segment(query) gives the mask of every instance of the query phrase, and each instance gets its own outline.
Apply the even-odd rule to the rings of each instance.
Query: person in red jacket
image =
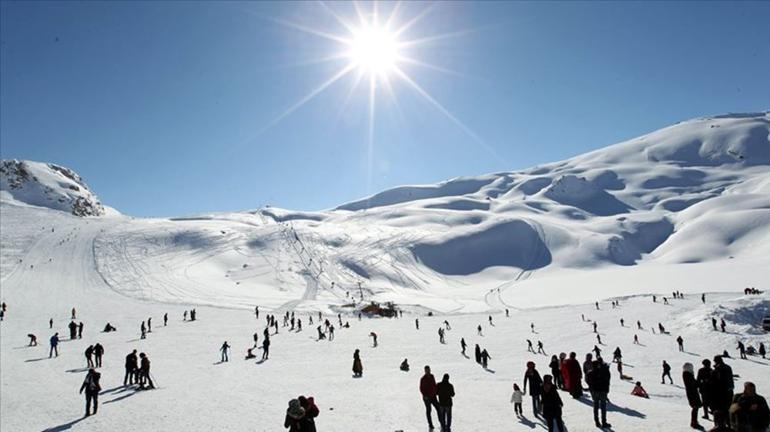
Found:
[[[568,375],[569,386],[567,389],[574,399],[579,399],[582,395],[582,372],[580,363],[577,361],[575,352],[571,352],[568,360],[565,361],[566,370]]]
[[[435,409],[438,417],[439,413],[439,408],[437,398],[437,387],[435,379],[431,372],[430,366],[427,365],[424,367],[425,373],[420,381],[420,390],[426,411],[426,416],[429,427],[429,429],[434,429],[434,428],[431,416],[431,404]],[[440,422],[443,430],[444,425]],[[439,415],[439,419],[441,422],[441,418]]]

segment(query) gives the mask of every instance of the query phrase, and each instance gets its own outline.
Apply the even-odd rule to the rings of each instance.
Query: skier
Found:
[[[720,320],[720,327],[722,332],[725,332],[726,324],[725,320],[722,317]]]
[[[464,339],[465,338],[461,338],[460,345],[461,343],[461,352],[464,356],[466,353],[466,349],[467,345]]]
[[[167,326],[168,318],[168,314],[166,313],[164,313],[163,319],[164,323],[164,327]]]
[[[59,338],[58,333],[57,331],[50,339],[50,343],[49,358],[51,358],[54,352],[56,355],[57,358],[58,356],[58,350]]]
[[[52,329],[53,325],[53,320],[51,317],[49,320],[49,329]]]
[[[764,360],[766,357],[766,350],[765,346],[763,342],[760,342],[758,352]]]
[[[149,317],[147,321],[147,333],[152,332],[151,323],[151,317]]]
[[[144,320],[143,322],[142,320],[140,328],[141,334],[140,338],[143,339],[147,338],[146,337],[146,328]]]
[[[670,384],[674,384],[670,374],[671,367],[670,366],[665,360],[663,360],[662,365],[663,371],[661,379],[661,384],[665,384],[665,378],[668,377],[670,382]]]
[[[622,317],[620,320],[621,327],[622,327],[626,326],[624,324],[624,320]]]
[[[425,373],[421,379],[419,387],[425,407],[427,420],[430,430],[435,429],[434,428],[431,416],[431,405],[436,411],[443,431],[444,426],[437,398],[437,387],[434,376],[431,373],[430,366],[426,365],[424,368]]]
[[[597,310],[601,309],[599,307],[599,303],[597,302],[595,302],[595,306],[596,310]]]
[[[507,308],[505,309],[506,317],[507,317],[511,316],[509,314],[509,309]]]
[[[638,319],[637,324],[637,326],[638,330],[642,330],[642,326],[640,321]]]
[[[370,332],[369,336],[373,338],[373,347],[377,347],[378,345],[378,341],[377,334],[374,332]]]
[[[597,333],[597,329],[598,325],[596,321],[594,321],[592,325],[593,327],[593,333]]]
[[[540,407],[540,397],[542,390],[542,380],[535,366],[534,362],[530,361],[526,363],[527,368],[524,377],[524,386],[523,390],[526,394],[528,383],[531,391],[529,393],[532,398],[533,415],[537,416],[541,410]]]
[[[704,305],[706,301],[706,297],[704,292],[701,296],[701,300]]]
[[[601,340],[601,337],[598,333],[596,336],[598,344],[603,345],[603,344]]]
[[[221,353],[221,362],[227,362],[229,361],[228,354],[228,350],[230,347],[226,340],[225,340],[220,349]]]
[[[454,387],[449,381],[449,374],[444,373],[442,381],[436,385],[436,391],[438,398],[438,402],[440,409],[438,413],[439,415],[439,421],[442,426],[442,430],[447,431],[451,431],[453,397],[455,396]]]
[[[449,320],[444,320],[445,329],[447,330],[451,330],[451,327],[448,321]]]
[[[680,334],[680,336],[677,337],[676,341],[678,345],[679,351],[682,352],[684,351],[683,340],[683,339]]]
[[[688,362],[683,364],[683,371],[682,375],[688,402],[691,408],[690,427],[696,429],[702,429],[702,426],[698,423],[697,418],[699,409],[703,405],[699,394],[697,382],[694,375],[693,365]]]
[[[419,319],[416,318],[415,321],[415,326],[418,331],[419,329]]]
[[[253,335],[254,346],[252,347],[256,348],[258,346],[258,342],[259,336],[258,332],[255,332]]]
[[[535,328],[534,323],[532,323],[530,324],[531,332],[531,333],[535,333]]]
[[[262,361],[264,361],[268,359],[269,355],[269,348],[271,343],[268,335],[265,335],[262,346],[263,350]]]
[[[255,306],[255,318],[258,319],[259,317],[259,307],[257,306]]]
[[[92,367],[88,372],[80,388],[79,392],[81,395],[85,389],[86,405],[86,411],[85,416],[91,416],[91,406],[93,406],[93,414],[97,414],[98,404],[98,396],[101,389],[99,382],[101,374],[95,371]]]
[[[479,324],[477,328],[477,333],[479,336],[483,336],[482,332],[482,328],[480,324]]]
[[[712,317],[711,319],[713,331],[717,331],[717,322],[716,318]]]
[[[621,349],[618,347],[617,346],[613,353],[613,362],[622,362],[622,356]]]
[[[75,320],[76,318],[76,309],[73,307],[71,311],[71,320]]]
[[[135,348],[131,353],[127,355],[125,361],[125,365],[124,386],[134,383],[137,372],[138,359],[137,358],[137,351]]]
[[[490,314],[488,317],[488,321],[490,326],[494,326],[493,322],[492,317]]]
[[[438,330],[439,340],[441,344],[445,343],[444,336],[444,329],[440,327]]]
[[[94,349],[93,345],[89,345],[91,346],[87,347],[84,353],[87,360],[87,367],[91,368],[95,367],[92,359],[93,349]]]
[[[532,342],[531,340],[527,339],[528,349],[527,347],[528,352],[530,352],[535,353]]]
[[[140,378],[139,383],[140,385],[140,389],[144,389],[146,384],[148,384],[150,389],[154,389],[155,387],[150,374],[150,361],[148,357],[144,353],[140,353]]]
[[[538,340],[537,345],[538,349],[537,353],[539,354],[542,353],[543,355],[547,355],[544,349],[542,341]]]
[[[28,346],[36,346],[38,345],[37,341],[37,337],[33,334],[29,334],[27,335],[30,339],[30,341]]]
[[[475,361],[480,364],[481,362],[481,350],[478,344],[477,345],[476,343],[474,352],[475,354]]]
[[[354,352],[353,358],[354,358],[352,370],[354,374],[354,377],[361,377],[363,372],[363,368],[361,359],[360,358],[360,352],[357,348]]]
[[[633,343],[637,345],[641,344],[640,343],[638,339],[638,335],[636,334],[634,334],[634,339]]]
[[[183,314],[183,321],[186,321],[187,320],[188,312],[186,309]]]
[[[94,346],[93,352],[95,361],[95,365],[98,369],[98,367],[102,367],[102,357],[104,353],[104,348],[100,343],[96,343]]]
[[[601,355],[601,350],[596,344],[592,350],[595,354],[597,358],[598,359]]]

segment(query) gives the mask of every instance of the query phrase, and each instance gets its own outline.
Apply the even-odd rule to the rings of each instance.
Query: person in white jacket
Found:
[[[510,402],[514,404],[514,411],[518,418],[522,416],[522,407],[523,393],[519,387],[515,382],[513,385],[513,391]]]

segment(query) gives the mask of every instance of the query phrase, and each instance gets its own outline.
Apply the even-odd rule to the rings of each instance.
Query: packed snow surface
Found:
[[[643,382],[652,397],[647,401],[630,396],[631,385],[613,376],[611,422],[616,430],[687,430],[688,410],[681,384],[658,385],[660,361],[666,358],[678,373],[684,360],[695,363],[728,349],[733,353],[738,340],[754,345],[769,338],[757,326],[770,304],[767,294],[743,296],[743,287],[770,288],[770,114],[712,116],[688,121],[578,157],[525,170],[450,180],[436,185],[400,187],[325,211],[299,212],[270,207],[247,212],[206,214],[168,219],[134,219],[104,208],[75,172],[60,166],[27,161],[4,161],[0,187],[0,287],[10,310],[0,328],[0,430],[280,430],[287,401],[301,393],[315,396],[321,409],[318,430],[424,430],[424,411],[417,389],[422,365],[431,364],[437,377],[449,372],[456,389],[454,430],[530,430],[538,424],[525,400],[525,420],[515,420],[509,401],[512,382],[522,383],[525,361],[535,359],[543,375],[550,357],[527,355],[525,339],[542,340],[548,353],[576,351],[581,358],[597,342],[586,319],[598,321],[606,353],[621,345],[628,374]],[[106,348],[99,415],[82,420],[82,399],[76,392],[84,376],[83,349],[99,340]],[[274,338],[269,361],[257,364],[242,358],[254,332],[263,332],[265,314],[293,311],[304,321],[301,333],[282,328]],[[122,387],[123,357],[134,348],[149,354],[160,390],[144,392]],[[770,394],[768,362],[754,357],[730,362],[739,378],[756,381],[760,393]],[[64,336],[72,306],[87,328],[83,339],[61,343],[61,356],[48,360],[47,340],[55,330]],[[320,311],[330,318],[340,312],[352,328],[339,330],[334,342],[318,341],[307,317]],[[565,419],[570,431],[593,430],[590,407],[563,394]],[[371,301],[393,301],[405,310],[404,319],[357,319],[357,308]],[[488,349],[493,358],[488,371],[459,354],[459,337]],[[352,351],[361,348],[365,377],[351,379]],[[666,305],[651,302],[650,294],[668,295],[676,289],[687,295]],[[226,339],[234,348],[230,363],[217,364],[219,347]],[[153,317],[153,331],[146,340],[138,340],[140,321]],[[445,318],[452,323],[445,345],[439,344],[436,331]],[[726,318],[729,332],[712,332],[710,317]],[[182,322],[182,310],[198,308],[197,322]],[[26,333],[37,334],[41,347],[26,347]],[[651,334],[650,327],[663,322],[671,334]],[[687,351],[679,353],[673,338],[683,335]],[[397,371],[402,358],[410,359],[411,373]],[[119,328],[117,333],[99,333],[107,321]],[[381,345],[373,349],[367,334],[377,332]],[[252,316],[255,304],[262,308],[259,321]],[[611,309],[609,299],[621,299],[621,307]],[[160,327],[165,312],[169,312],[169,327]],[[643,345],[630,344],[637,332]],[[634,331],[636,319],[646,330]]]

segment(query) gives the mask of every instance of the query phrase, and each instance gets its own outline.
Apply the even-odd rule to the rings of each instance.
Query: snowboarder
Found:
[[[676,342],[677,342],[679,351],[682,352],[684,351],[683,340],[683,339],[680,334],[680,336],[677,337]]]
[[[101,374],[95,371],[92,367],[88,372],[80,388],[79,392],[81,395],[85,389],[86,407],[86,411],[85,416],[91,416],[91,405],[93,408],[93,414],[97,414],[98,404],[98,396],[101,389],[99,381]]]
[[[145,384],[149,385],[150,390],[156,388],[151,378],[150,369],[150,361],[148,357],[143,353],[139,354],[140,359],[139,384],[141,389],[145,389]]]
[[[668,377],[671,385],[672,383],[673,385],[673,381],[670,374],[671,368],[669,364],[664,360],[663,360],[662,364],[662,368],[663,370],[661,380],[661,384],[665,384],[665,378]]]
[[[426,365],[424,368],[425,373],[421,379],[419,387],[425,407],[426,413],[426,418],[430,429],[434,429],[431,414],[431,405],[436,411],[443,431],[444,427],[442,420],[442,416],[441,416],[437,398],[437,387],[434,376],[431,373],[430,366]]]
[[[99,343],[94,344],[94,348],[93,352],[95,361],[95,365],[97,368],[102,367],[102,357],[104,353],[104,347]]]
[[[221,362],[228,362],[229,360],[228,355],[228,351],[230,347],[226,340],[225,340],[220,349],[221,353]]]
[[[439,421],[442,426],[442,430],[449,431],[451,430],[453,397],[455,396],[454,387],[449,381],[449,374],[444,373],[442,380],[436,386],[436,391],[438,399],[439,409]]]
[[[256,358],[256,357],[253,353],[253,351],[254,347],[252,347],[247,349],[247,354],[246,352],[245,360]]]
[[[526,365],[527,368],[524,377],[524,386],[523,390],[526,394],[528,383],[530,389],[529,393],[532,398],[533,415],[537,416],[541,410],[540,407],[540,397],[542,390],[542,380],[540,375],[535,366],[535,362],[529,361]]]
[[[354,352],[353,358],[354,358],[352,370],[354,374],[354,377],[361,377],[363,372],[363,368],[361,359],[360,358],[360,351],[361,350],[357,349]]]
[[[116,331],[116,328],[113,326],[108,322],[105,326],[103,330],[103,332],[111,332]]]
[[[33,334],[29,334],[27,335],[30,339],[28,346],[36,346],[38,345],[37,341],[37,337]]]
[[[50,359],[55,352],[56,357],[58,357],[58,350],[59,338],[58,333],[57,331],[50,339],[50,344],[49,357]]]

